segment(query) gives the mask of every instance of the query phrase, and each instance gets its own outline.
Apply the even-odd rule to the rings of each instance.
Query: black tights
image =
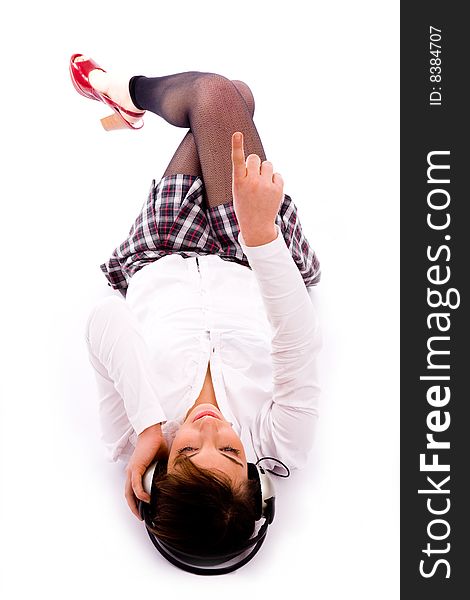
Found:
[[[254,101],[250,88],[244,83],[236,80],[232,81],[218,74],[194,71],[189,71],[160,77],[133,76],[129,83],[130,97],[137,108],[150,111],[160,116],[173,125],[189,129],[165,171],[164,176],[179,173],[190,174],[202,176],[209,206],[215,206],[232,201],[231,135],[236,131],[241,131],[244,135],[245,157],[253,153],[258,155],[262,161],[266,160],[261,140],[253,121]]]

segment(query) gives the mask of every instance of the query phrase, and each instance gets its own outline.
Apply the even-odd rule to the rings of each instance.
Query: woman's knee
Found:
[[[193,91],[198,103],[202,104],[206,108],[210,108],[212,104],[215,110],[225,108],[230,103],[231,99],[238,102],[241,95],[252,115],[254,111],[254,99],[250,89],[244,82],[236,80],[232,81],[224,76],[214,73],[203,73],[193,81]]]
[[[240,80],[232,80],[232,82],[235,86],[244,99],[247,105],[251,115],[253,118],[255,107],[255,103],[253,94],[249,86],[244,82]]]

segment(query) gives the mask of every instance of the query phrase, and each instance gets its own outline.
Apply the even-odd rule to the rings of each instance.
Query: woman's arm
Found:
[[[277,238],[270,243],[256,247],[248,247],[244,242],[243,234],[239,234],[239,240],[257,280],[270,324],[273,332],[271,353],[273,374],[273,403],[269,410],[257,417],[262,452],[266,454],[272,453],[295,467],[301,467],[306,462],[307,454],[313,443],[313,435],[318,413],[319,384],[317,362],[321,341],[318,317],[302,278],[277,224]]]
[[[316,421],[319,391],[317,367],[317,358],[320,342],[318,319],[302,277],[275,221],[283,198],[283,179],[278,173],[273,173],[273,165],[268,161],[261,162],[257,155],[249,155],[245,161],[242,135],[237,132],[232,136],[232,171],[234,206],[240,228],[239,242],[257,279],[268,317],[273,330],[272,347],[273,389],[273,404],[258,417],[257,426],[261,453],[276,456],[292,466],[301,467],[306,462],[307,454],[313,443],[313,434]]]
[[[95,370],[100,398],[100,415],[103,441],[116,453],[122,439],[126,439],[131,425],[137,435],[136,445],[126,469],[125,495],[129,508],[140,521],[137,499],[147,501],[151,500],[142,485],[142,477],[145,471],[154,458],[167,453],[166,443],[161,430],[161,423],[167,420],[158,398],[158,384],[151,365],[148,349],[140,330],[137,320],[125,301],[115,296],[110,296],[99,302],[92,311],[88,319],[86,333],[90,362]]]

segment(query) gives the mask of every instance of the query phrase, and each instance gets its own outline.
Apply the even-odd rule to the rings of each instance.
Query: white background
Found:
[[[398,188],[399,96],[398,77],[399,1],[276,2],[239,0],[232,2],[53,2],[11,4],[2,18],[2,222],[1,499],[2,591],[8,600],[31,598],[215,598],[231,599],[253,594],[310,596],[320,599],[398,599],[399,559],[398,396],[399,203]],[[129,512],[123,496],[124,469],[106,461],[99,437],[94,381],[83,338],[86,315],[95,300],[111,292],[98,266],[123,239],[146,197],[152,178],[160,178],[185,132],[149,113],[143,131],[104,132],[99,122],[108,109],[76,94],[68,77],[68,60],[75,51],[89,55],[107,70],[154,76],[189,70],[211,71],[249,83],[256,100],[254,120],[269,158],[285,180],[285,191],[296,201],[305,232],[321,260],[323,276],[317,295],[324,335],[322,413],[316,446],[308,467],[286,480],[277,479],[277,515],[262,549],[253,561],[234,574],[206,579],[182,572],[157,555],[140,522]]]

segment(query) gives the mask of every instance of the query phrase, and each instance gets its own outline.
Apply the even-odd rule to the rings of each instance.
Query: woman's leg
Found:
[[[244,135],[246,155],[256,153],[262,161],[266,159],[265,152],[248,106],[234,83],[228,79],[218,74],[194,71],[189,71],[160,77],[133,76],[129,83],[129,90],[132,101],[137,108],[154,112],[173,125],[180,127],[189,127],[193,135],[202,173],[208,203],[210,207],[232,202],[231,145],[231,137],[234,131],[241,131]],[[182,152],[187,152],[187,145],[190,140],[186,140]]]
[[[189,130],[178,147],[166,169],[163,176],[166,176],[181,173],[202,176],[203,174],[198,154],[193,132]],[[242,96],[249,110],[251,117],[253,117],[254,113],[255,104],[253,95],[248,85],[242,81],[238,80],[232,80],[232,82]]]

